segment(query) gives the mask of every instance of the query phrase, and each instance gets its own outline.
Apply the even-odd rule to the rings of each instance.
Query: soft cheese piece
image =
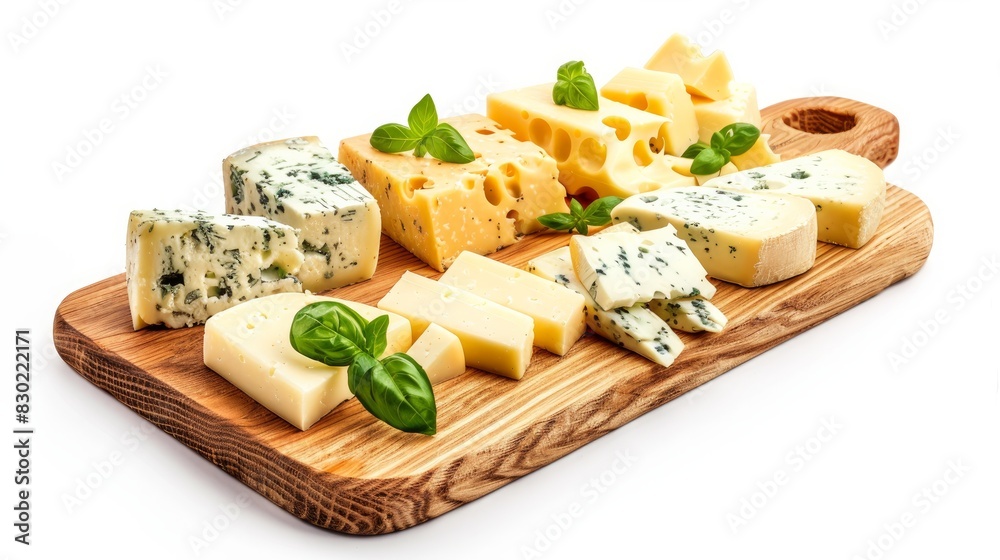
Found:
[[[291,227],[259,217],[246,217],[153,209],[133,211],[129,219],[127,239],[127,289],[134,330],[157,324],[178,328],[202,323],[212,315],[249,299],[280,292],[302,292],[302,285],[295,276],[304,260],[298,246],[296,231]]]
[[[665,130],[663,152],[669,154],[680,156],[692,144],[698,141],[698,125],[690,95],[686,91],[683,79],[677,74],[637,68],[625,68],[601,89],[601,96],[669,119]]]
[[[840,150],[827,150],[810,155],[713,179],[705,186],[752,191],[765,191],[805,197],[814,204],[818,225],[818,240],[858,249],[870,240],[879,225],[885,204],[886,183],[882,169],[865,158]]]
[[[570,238],[570,249],[573,266],[578,278],[601,308],[608,310],[653,300],[700,296],[710,299],[715,294],[715,287],[707,280],[705,269],[672,226],[641,232],[624,222],[611,231],[602,231],[600,235],[589,236],[575,235]]]
[[[699,98],[693,98],[694,109],[699,126],[699,140],[705,143],[710,143],[712,134],[719,131],[727,125],[739,122],[751,124],[759,128],[761,127],[761,116],[758,105],[755,87],[748,83],[737,82],[732,84],[732,91],[730,96],[724,99],[714,100]]]
[[[664,189],[628,198],[612,210],[612,222],[630,224],[644,232],[672,225],[711,277],[748,287],[767,285],[801,274],[813,266],[816,250],[816,212],[808,201],[798,197],[762,192],[745,192],[708,187],[686,187],[674,189]]]
[[[707,56],[703,55],[700,47],[679,34],[673,34],[644,66],[648,69],[678,74],[683,78],[688,93],[716,100],[730,97],[730,84],[733,80],[733,73],[726,56],[720,51],[716,51]]]
[[[402,315],[410,320],[414,336],[419,337],[431,323],[436,323],[456,335],[461,341],[467,365],[489,372],[515,379],[521,379],[532,357],[533,320],[528,316],[461,289],[406,271],[400,279],[378,303],[379,308]]]
[[[645,357],[655,363],[664,366],[670,366],[683,349],[683,343],[664,321],[643,304],[609,310],[605,310],[598,306],[585,287],[579,282],[574,271],[568,246],[528,261],[528,271],[542,278],[560,284],[577,292],[585,298],[587,324],[594,332],[615,344]]]
[[[388,315],[387,346],[382,356],[408,351],[411,341],[410,325],[405,318],[363,304],[315,295],[298,293],[273,295],[236,306],[212,317],[205,325],[203,357],[205,365],[225,378],[252,398],[291,424],[302,430],[307,429],[341,403],[354,397],[348,388],[348,368],[329,366],[299,354],[291,345],[288,335],[296,312],[314,302],[340,301],[369,321],[381,315]]]
[[[745,153],[731,156],[731,163],[735,165],[740,171],[777,163],[781,161],[780,156],[774,153],[769,144],[770,134],[762,134],[754,145]]]
[[[702,297],[692,297],[673,300],[653,300],[648,303],[649,308],[670,326],[675,329],[690,333],[705,332],[722,332],[728,321],[727,317],[713,304]]]
[[[302,137],[263,143],[246,148],[227,157],[223,162],[227,213],[262,216],[290,225],[300,231],[299,240],[305,259],[298,276],[306,289],[316,292],[343,286],[371,278],[377,266],[381,228],[380,212],[375,200],[315,137]]]
[[[435,323],[431,323],[420,336],[406,352],[424,369],[431,383],[435,384],[443,382],[458,376],[466,371],[466,364],[461,342],[457,336]]]
[[[463,250],[487,255],[518,241],[525,235],[542,229],[536,218],[545,214],[568,211],[563,186],[558,183],[556,162],[533,144],[516,140],[511,133],[484,116],[474,114],[444,119],[461,133],[478,158],[467,164],[446,163],[430,157],[416,158],[411,153],[389,154],[377,151],[370,144],[370,134],[343,140],[339,154],[340,159],[375,197],[382,211],[382,228],[386,234],[433,268],[443,272]]]
[[[552,97],[552,83],[491,94],[487,98],[487,111],[489,116],[514,133],[518,139],[531,141],[541,147],[558,162],[559,180],[571,194],[582,194],[626,196],[672,185],[693,185],[693,179],[679,174],[661,156],[668,141],[671,123],[669,119],[607,99],[600,99],[598,111],[587,111],[554,104]]]
[[[469,252],[463,252],[440,278],[440,282],[462,289],[529,316],[534,322],[534,345],[561,356],[566,354],[570,348],[585,332],[584,301],[580,294],[495,260]]]

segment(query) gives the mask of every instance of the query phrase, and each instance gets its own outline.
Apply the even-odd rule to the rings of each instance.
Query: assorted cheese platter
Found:
[[[55,313],[54,340],[62,358],[81,375],[278,505],[318,526],[348,533],[377,534],[404,529],[442,514],[529,473],[915,273],[927,258],[934,234],[928,210],[915,196],[885,182],[881,169],[895,158],[899,125],[889,112],[841,98],[794,99],[758,112],[754,87],[735,80],[722,52],[707,55],[675,35],[641,69],[627,68],[598,90],[580,61],[560,66],[556,83],[491,94],[485,115],[468,115],[439,121],[429,94],[414,106],[407,121],[343,140],[337,158],[315,137],[292,138],[248,147],[223,159],[227,214],[137,209],[129,218],[126,273],[69,294]]]

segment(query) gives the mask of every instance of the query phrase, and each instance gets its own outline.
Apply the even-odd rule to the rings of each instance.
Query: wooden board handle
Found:
[[[813,97],[789,100],[769,107],[766,112],[769,116],[762,123],[762,133],[771,134],[770,147],[785,159],[796,157],[824,150],[838,148],[867,158],[883,168],[897,158],[899,146],[899,123],[895,116],[885,110],[857,101],[836,97]]]

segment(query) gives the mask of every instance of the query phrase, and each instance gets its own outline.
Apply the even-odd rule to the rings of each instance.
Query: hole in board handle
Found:
[[[856,115],[847,114],[821,108],[805,108],[791,111],[782,116],[782,122],[792,128],[810,134],[834,134],[849,131],[857,125]]]

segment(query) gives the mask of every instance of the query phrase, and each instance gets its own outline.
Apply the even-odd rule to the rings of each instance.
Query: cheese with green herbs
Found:
[[[317,292],[347,285],[371,278],[376,268],[380,244],[381,222],[379,208],[375,200],[315,137],[301,137],[256,144],[230,155],[223,162],[227,213],[262,216],[289,225],[299,230],[299,241],[305,259],[298,276],[306,289]]]
[[[126,280],[129,303],[134,330],[159,323],[173,329],[202,323],[212,315],[245,301],[279,292],[301,292],[303,288],[296,275],[303,261],[296,230],[286,225],[259,217],[247,217],[154,209],[133,211],[128,223]]]

